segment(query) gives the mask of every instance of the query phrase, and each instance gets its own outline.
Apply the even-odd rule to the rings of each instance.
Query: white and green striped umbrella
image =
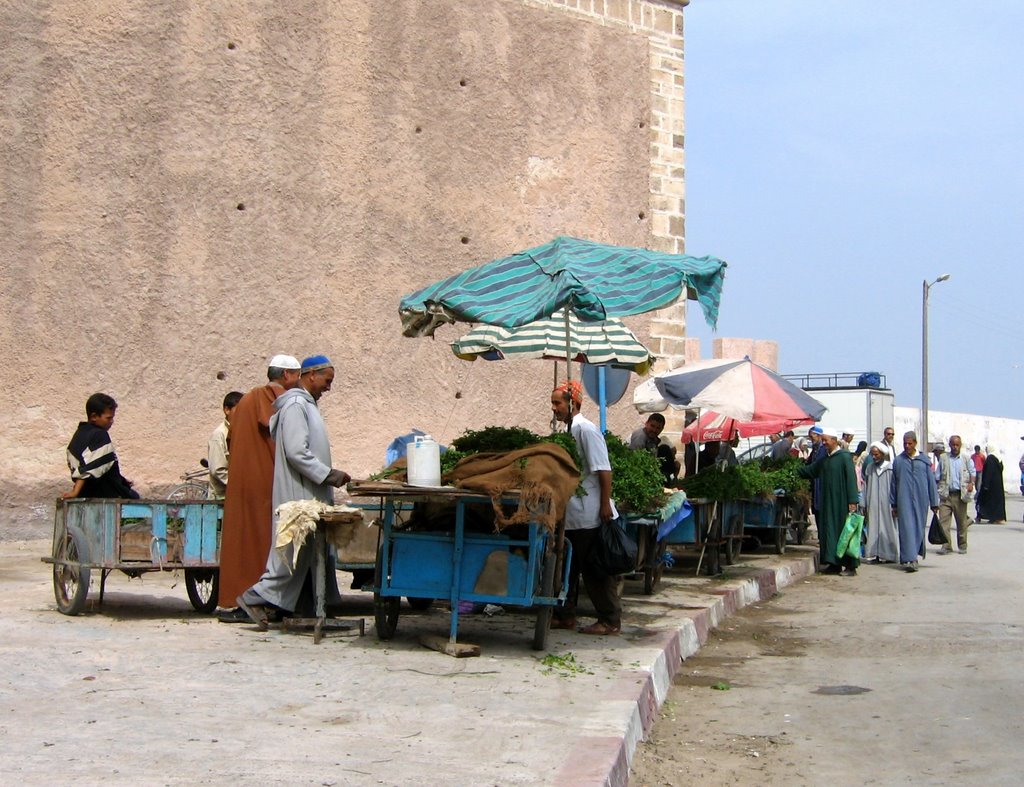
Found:
[[[559,310],[547,318],[541,319],[517,328],[506,328],[487,324],[479,325],[461,338],[451,343],[453,353],[462,359],[471,360],[481,357],[487,360],[498,360],[513,356],[517,358],[542,358],[565,361],[567,355],[565,310]],[[646,374],[655,359],[650,352],[622,322],[616,319],[594,322],[583,322],[570,312],[569,319],[569,350],[572,361],[594,364],[610,364],[628,369],[640,375]]]

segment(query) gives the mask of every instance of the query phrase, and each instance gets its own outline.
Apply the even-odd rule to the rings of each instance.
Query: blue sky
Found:
[[[782,373],[876,370],[885,374],[899,406],[921,405],[921,283],[949,272],[952,279],[930,288],[929,408],[1024,419],[1024,356],[1020,310],[1024,281],[1020,259],[1024,230],[1024,1],[980,0],[969,3],[940,0],[861,4],[824,0],[692,0],[685,13],[687,203],[687,253],[717,255],[729,263],[718,332],[712,335],[696,308],[689,309],[688,334],[702,338],[702,355],[710,357],[713,336],[777,340]]]

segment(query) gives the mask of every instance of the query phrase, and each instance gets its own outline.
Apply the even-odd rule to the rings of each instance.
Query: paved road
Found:
[[[634,784],[676,784],[697,778],[701,784],[924,784],[1019,785],[1024,779],[1024,678],[1024,604],[1022,498],[1008,498],[1009,524],[972,526],[968,555],[929,556],[916,575],[888,566],[864,566],[856,578],[811,576],[767,602],[753,605],[725,622],[696,657],[683,663],[660,719],[634,759]]]

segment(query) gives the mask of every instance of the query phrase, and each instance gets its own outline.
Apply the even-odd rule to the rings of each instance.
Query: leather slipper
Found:
[[[238,605],[256,625],[260,631],[268,631],[268,619],[265,608],[261,605],[251,605],[245,602],[241,595],[235,600]]]

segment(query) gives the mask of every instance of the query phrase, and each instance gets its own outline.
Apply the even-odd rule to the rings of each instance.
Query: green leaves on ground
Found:
[[[589,669],[577,661],[574,653],[570,652],[563,655],[548,653],[540,662],[545,669],[543,670],[544,674],[556,674],[561,677],[572,677],[579,674],[593,674],[593,671]]]

